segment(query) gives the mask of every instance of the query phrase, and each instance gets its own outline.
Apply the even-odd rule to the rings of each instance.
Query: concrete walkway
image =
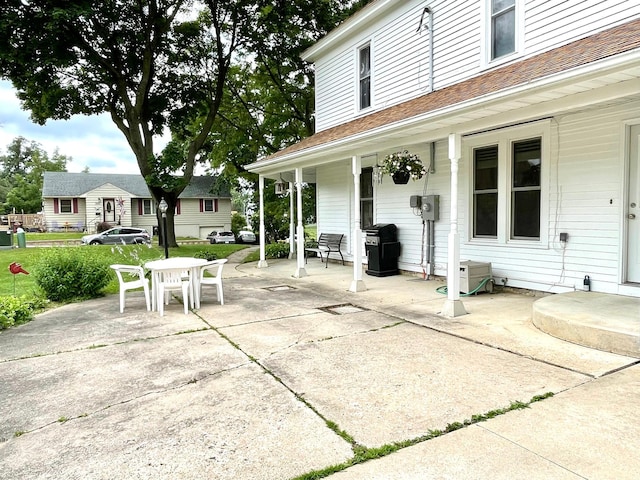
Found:
[[[484,294],[463,299],[469,315],[452,320],[437,315],[445,299],[434,290],[443,283],[411,277],[364,277],[368,290],[357,294],[349,292],[351,268],[331,263],[328,269],[309,259],[309,277],[293,279],[292,261],[271,261],[268,269],[230,263],[225,268],[225,306],[217,304],[214,291],[205,290],[202,308],[185,316],[178,301],[171,302],[164,317],[146,312],[141,294],[128,294],[125,314],[119,314],[117,295],[44,312],[31,323],[0,333],[0,479],[290,479],[333,467],[330,479],[549,479],[637,479],[640,420],[636,409],[640,396],[640,369],[636,358],[599,351],[569,343],[540,332],[530,321],[534,297],[511,293]],[[548,393],[555,395],[510,412],[508,407]],[[373,456],[381,446],[381,457],[351,466],[356,455]],[[485,421],[472,423],[491,411],[501,413]]]

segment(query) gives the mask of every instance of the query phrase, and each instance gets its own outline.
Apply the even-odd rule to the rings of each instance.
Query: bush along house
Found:
[[[558,294],[587,286],[595,291],[640,297],[640,2],[605,0],[576,4],[564,1],[508,0],[377,0],[366,6],[303,53],[303,58],[316,66],[316,134],[249,166],[250,170],[259,174],[261,191],[268,180],[288,180],[296,198],[297,229],[301,229],[301,182],[316,182],[318,232],[343,233],[345,258],[354,262],[352,292],[366,288],[361,266],[366,261],[367,226],[390,224],[397,226],[400,270],[447,277],[449,288],[444,313],[452,317],[465,312],[459,298],[461,264],[466,261],[489,264],[496,283]],[[295,276],[307,274],[299,254]],[[408,159],[420,161],[409,169],[401,164]],[[395,178],[402,169],[409,171],[404,179]]]

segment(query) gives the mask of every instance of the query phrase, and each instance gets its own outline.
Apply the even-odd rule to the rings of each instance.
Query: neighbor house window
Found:
[[[543,168],[549,145],[544,140],[549,133],[548,123],[542,123],[535,127],[521,127],[516,129],[490,133],[468,139],[469,145],[470,162],[472,170],[470,207],[472,215],[470,229],[473,239],[497,241],[497,243],[532,241],[539,242],[547,238],[544,201],[548,180],[544,181]]]
[[[371,106],[371,50],[370,45],[368,45],[359,49],[359,108],[362,110]]]
[[[72,213],[72,200],[70,199],[60,199],[60,213]]]
[[[516,48],[516,0],[491,0],[491,59],[493,60],[514,52]]]
[[[143,204],[142,210],[144,215],[152,215],[153,211],[152,206],[153,204],[151,199],[144,199],[142,200]]]
[[[217,212],[218,210],[218,200],[216,199],[200,199],[200,212]]]
[[[374,201],[373,182],[373,167],[362,168],[360,179],[360,209],[361,229],[364,229],[373,225],[373,205]]]

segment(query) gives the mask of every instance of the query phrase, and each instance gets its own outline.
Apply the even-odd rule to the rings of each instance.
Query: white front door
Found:
[[[627,223],[628,234],[627,245],[627,281],[640,283],[640,150],[639,146],[640,142],[640,125],[633,125],[630,130],[629,161],[629,188],[628,202],[625,209],[625,215]]]
[[[106,197],[103,201],[103,221],[113,224],[115,223],[115,214],[116,216],[115,207],[115,200],[112,198],[107,199]]]

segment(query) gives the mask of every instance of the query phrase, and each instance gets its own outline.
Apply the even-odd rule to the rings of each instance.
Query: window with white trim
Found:
[[[143,202],[143,206],[142,211],[143,209],[143,215],[150,215],[154,214],[153,211],[153,203],[151,199],[143,199],[142,202]]]
[[[548,183],[543,174],[548,157],[548,127],[543,126],[536,128],[518,127],[514,130],[484,134],[477,138],[471,137],[465,140],[469,148],[471,174],[470,223],[470,236],[472,240],[484,240],[501,243],[514,242],[541,242],[546,236],[543,199]]]
[[[212,199],[204,199],[204,211],[207,212],[213,212],[215,211],[214,200]]]
[[[361,170],[360,181],[360,217],[361,223],[360,228],[363,229],[369,227],[374,224],[373,217],[374,194],[373,187],[373,167],[366,167]]]
[[[491,0],[491,61],[504,56],[516,51],[516,0]]]
[[[358,90],[359,94],[359,109],[362,110],[371,106],[371,46],[368,44],[359,49],[358,53],[359,77],[358,75],[359,82],[359,86]]]
[[[73,212],[72,207],[72,200],[70,199],[60,199],[60,213],[71,213]]]

